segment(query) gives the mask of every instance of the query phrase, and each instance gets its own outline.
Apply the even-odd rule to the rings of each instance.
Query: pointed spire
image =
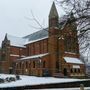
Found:
[[[53,3],[50,11],[49,18],[53,18],[58,17],[58,13],[54,2]]]
[[[4,40],[8,40],[7,36],[7,32],[4,39]]]
[[[73,12],[71,12],[70,15],[70,20],[74,20],[75,18]]]
[[[70,13],[70,18],[74,18],[73,12]]]

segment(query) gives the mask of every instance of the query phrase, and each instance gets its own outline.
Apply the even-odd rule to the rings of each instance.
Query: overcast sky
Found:
[[[9,33],[8,34],[21,37],[32,33],[39,30],[39,29],[32,28],[31,26],[39,27],[35,21],[32,20],[26,19],[29,18],[31,19],[32,17],[31,11],[32,11],[35,17],[40,23],[43,27],[47,27],[48,25],[48,17],[51,6],[54,0],[37,0],[39,1],[35,0],[0,0],[0,44],[3,39],[5,35],[5,33]],[[61,7],[57,5],[56,5],[58,10],[59,16],[62,16],[63,15],[63,11]]]

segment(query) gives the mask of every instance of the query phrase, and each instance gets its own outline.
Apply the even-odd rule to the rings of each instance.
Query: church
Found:
[[[79,47],[77,33],[77,26],[75,22],[71,22],[74,18],[73,13],[69,14],[71,15],[66,15],[60,18],[59,17],[54,1],[53,3],[49,14],[48,23],[48,27],[44,29],[38,31],[29,35],[22,37],[18,37],[7,34],[5,36],[4,40],[2,41],[2,45],[0,53],[0,73],[4,73],[24,75],[44,76],[48,76],[65,77],[84,77],[85,75],[85,66],[81,59],[80,61]]]

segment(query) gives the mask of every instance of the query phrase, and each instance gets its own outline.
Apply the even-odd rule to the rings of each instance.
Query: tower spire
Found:
[[[7,32],[4,39],[4,40],[8,40],[7,36]]]
[[[58,17],[58,13],[54,2],[53,3],[50,11],[49,18],[53,18]]]

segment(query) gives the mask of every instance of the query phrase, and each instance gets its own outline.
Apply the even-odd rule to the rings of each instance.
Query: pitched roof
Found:
[[[41,38],[29,41],[26,42],[25,45],[36,42],[42,40],[49,38],[48,37],[48,36]]]
[[[48,38],[48,28],[41,30],[29,35],[28,35],[24,37],[18,37],[7,34],[5,35],[5,39],[7,35],[7,39],[10,40],[10,45],[12,46],[21,47],[25,47],[26,44],[35,42],[36,41],[37,41]]]
[[[24,37],[22,38],[27,39],[29,40],[27,41],[31,41],[43,38],[48,36],[48,28],[45,29],[41,30],[40,30],[36,32],[31,34]]]
[[[43,57],[49,54],[50,53],[46,53],[37,55],[29,56],[19,59],[17,60],[28,60],[32,59],[39,58]]]
[[[24,44],[26,41],[27,40],[21,37],[18,37],[7,34],[7,39],[10,40],[10,45],[13,46],[21,47],[25,47]]]
[[[64,57],[65,61],[68,63],[81,64],[85,64],[78,58],[66,57]]]

